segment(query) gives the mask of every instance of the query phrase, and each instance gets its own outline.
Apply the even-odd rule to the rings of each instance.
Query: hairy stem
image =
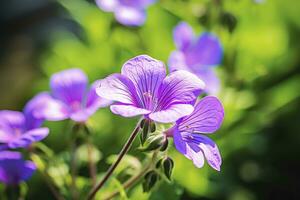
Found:
[[[140,128],[140,121],[139,121],[136,126],[135,128],[126,142],[119,154],[116,161],[112,164],[101,181],[91,190],[87,198],[87,200],[92,200],[96,194],[102,187],[110,177],[124,156],[127,153],[136,137],[139,132]]]

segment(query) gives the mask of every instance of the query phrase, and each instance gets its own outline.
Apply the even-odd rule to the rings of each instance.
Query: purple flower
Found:
[[[169,66],[171,71],[177,70],[181,69],[190,71],[194,73],[205,82],[206,86],[205,91],[210,94],[216,94],[219,90],[220,85],[219,80],[214,71],[212,67],[220,64],[222,59],[223,50],[219,40],[216,36],[212,34],[207,32],[202,34],[198,37],[195,36],[191,26],[184,22],[180,22],[175,28],[173,34],[174,39],[177,50],[172,52],[169,59]]]
[[[114,12],[117,21],[124,25],[129,26],[139,26],[143,24],[144,24],[146,17],[146,13],[145,9],[151,4],[155,2],[155,0],[96,0],[96,4],[103,10],[107,12]]]
[[[3,182],[4,184],[11,185],[16,185],[20,183],[21,181],[25,181],[31,177],[33,173],[36,169],[36,167],[34,163],[30,161],[26,161],[22,159],[22,155],[18,152],[5,151],[1,151],[0,154],[0,182]]]
[[[214,142],[208,137],[199,133],[206,134],[215,132],[220,126],[223,120],[224,116],[224,110],[222,105],[216,97],[211,96],[207,96],[195,104],[195,108],[192,114],[183,118],[179,119],[173,127],[165,132],[168,136],[173,136],[174,142],[176,149],[186,157],[192,161],[196,167],[201,168],[204,164],[204,157],[205,157],[209,165],[216,170],[220,171],[221,162],[221,157],[218,148]]]
[[[0,111],[0,143],[2,143],[0,149],[15,148],[22,148],[27,147],[31,144],[35,142],[39,141],[43,139],[47,136],[49,132],[49,128],[40,128],[43,122],[43,118],[37,117],[36,118],[35,113],[39,113],[41,110],[41,106],[35,103],[40,100],[40,96],[35,96],[32,100],[28,102],[24,109],[23,113],[16,111],[4,110]]]
[[[193,112],[194,108],[191,104],[196,98],[200,91],[204,88],[204,84],[201,80],[191,73],[183,70],[179,70],[166,76],[166,70],[164,65],[162,62],[145,55],[141,55],[131,59],[123,65],[121,74],[113,74],[100,81],[97,90],[97,94],[101,97],[117,102],[110,107],[113,113],[126,117],[142,115],[155,121],[165,123],[175,122],[176,120]]]
[[[50,82],[51,93],[46,93],[46,92],[39,94],[40,98],[38,103],[36,104],[40,104],[43,108],[41,112],[36,114],[36,116],[52,121],[62,120],[70,118],[74,121],[79,122],[84,122],[92,115],[101,107],[107,106],[110,102],[104,99],[98,97],[95,92],[95,83],[88,87],[88,80],[85,74],[79,69],[69,69],[57,73],[52,76]]]

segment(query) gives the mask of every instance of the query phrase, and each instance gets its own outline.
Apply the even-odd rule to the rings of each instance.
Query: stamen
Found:
[[[145,103],[145,107],[150,110],[154,110],[155,107],[156,109],[157,102],[158,102],[156,98],[154,98],[152,94],[149,92],[144,92],[143,94],[145,102],[143,103]]]
[[[71,107],[73,111],[77,111],[81,109],[81,103],[77,101],[71,103]]]

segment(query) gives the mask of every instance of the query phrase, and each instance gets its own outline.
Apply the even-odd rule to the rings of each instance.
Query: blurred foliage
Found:
[[[34,78],[32,90],[27,92],[33,94],[39,91],[48,90],[48,80],[53,73],[66,68],[79,67],[87,73],[92,82],[114,72],[119,72],[123,63],[130,58],[140,54],[147,54],[166,63],[171,51],[175,49],[172,37],[172,29],[180,21],[184,20],[191,24],[197,33],[207,30],[214,32],[220,37],[225,51],[222,66],[215,68],[223,84],[219,96],[225,108],[225,120],[221,129],[212,136],[218,145],[223,158],[222,171],[218,173],[206,165],[203,169],[198,169],[188,160],[174,149],[173,144],[169,145],[169,155],[175,162],[172,184],[161,180],[151,194],[143,193],[141,185],[127,191],[122,186],[122,182],[142,168],[143,159],[148,157],[138,152],[135,144],[130,153],[118,168],[114,176],[99,195],[118,190],[121,194],[119,199],[149,199],[153,200],[168,199],[225,199],[234,200],[279,199],[285,194],[292,199],[300,198],[294,187],[287,186],[277,192],[273,193],[277,188],[277,184],[289,183],[288,178],[281,175],[273,162],[284,154],[289,154],[290,147],[283,153],[278,150],[286,147],[290,141],[299,142],[299,128],[291,125],[294,121],[280,122],[286,116],[299,120],[299,94],[300,78],[299,69],[300,61],[299,57],[300,47],[299,39],[300,23],[299,1],[264,0],[260,1],[240,0],[162,0],[148,8],[148,19],[143,27],[124,27],[115,21],[113,14],[102,12],[92,1],[76,0],[58,0],[57,5],[62,8],[69,21],[75,22],[79,32],[71,31],[63,27],[49,31],[46,45],[36,58],[44,75]],[[134,126],[136,119],[127,119],[114,115],[107,109],[100,109],[87,123],[91,130],[94,153],[93,158],[97,165],[98,172],[104,172],[115,157],[110,155],[118,152]],[[66,131],[70,126],[68,122],[49,122],[45,124],[51,128],[51,133],[44,143],[54,151],[44,158],[31,157],[42,171],[46,171],[57,187],[65,194],[69,193],[67,186],[71,184],[68,164],[70,157],[67,142],[72,135]],[[77,185],[85,192],[91,185],[86,181],[89,176],[86,158],[86,146],[82,143],[78,153],[80,178]],[[38,172],[29,183],[29,199],[54,199],[44,192],[45,187]],[[282,145],[273,141],[278,130],[284,130],[282,137],[288,137]],[[295,156],[287,157],[286,163],[294,163]],[[272,179],[272,173],[279,173],[278,179]],[[270,149],[277,149],[275,155],[271,155]],[[22,74],[17,74],[16,79],[22,78]],[[28,98],[29,94],[24,94],[23,100]],[[47,156],[54,157],[50,163]],[[271,180],[278,181],[270,185]],[[2,78],[8,73],[1,73]],[[253,186],[258,183],[261,188]],[[298,151],[291,154],[296,156]],[[0,191],[4,187],[0,185]]]

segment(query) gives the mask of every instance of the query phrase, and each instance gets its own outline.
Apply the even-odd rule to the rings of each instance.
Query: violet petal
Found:
[[[52,75],[50,82],[50,86],[54,97],[62,101],[69,106],[72,107],[73,104],[81,104],[87,89],[88,80],[85,74],[79,69],[69,69],[67,70],[61,71]]]
[[[118,22],[119,22],[124,25],[131,26],[138,26],[143,25],[146,19],[146,13],[144,9],[133,7],[126,6],[120,5],[115,8],[115,16]]]
[[[190,27],[187,23],[183,22],[180,22],[174,29],[173,33],[173,37],[175,44],[177,48],[177,49],[182,50],[186,50],[191,44],[194,38],[194,33],[192,27]]]
[[[224,109],[220,101],[215,97],[211,96],[207,96],[202,99],[194,106],[195,108],[192,114],[181,119],[178,123],[178,129],[183,132],[196,133],[212,133],[216,131],[220,127],[224,117]]]

